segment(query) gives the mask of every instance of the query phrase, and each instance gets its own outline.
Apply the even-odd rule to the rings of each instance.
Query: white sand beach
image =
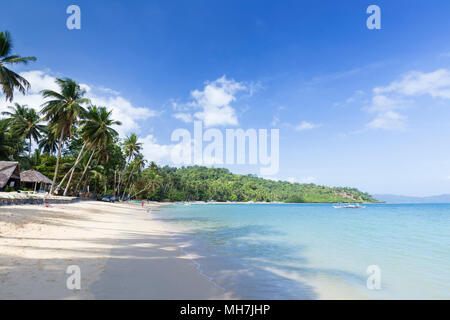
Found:
[[[167,226],[151,217],[148,209],[158,210],[159,204],[146,205],[145,209],[137,205],[113,204],[90,201],[67,204],[54,204],[47,208],[41,205],[0,206],[0,299],[225,299],[232,296],[216,286],[198,271],[195,263],[184,254],[172,239],[173,230],[168,230]],[[66,273],[67,268],[73,265],[79,266],[81,271],[81,290],[67,290],[66,282],[70,275]]]

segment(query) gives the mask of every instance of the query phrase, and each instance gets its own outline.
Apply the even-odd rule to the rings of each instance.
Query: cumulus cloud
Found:
[[[255,86],[244,84],[224,76],[212,82],[206,82],[205,87],[201,90],[195,90],[191,92],[191,96],[193,99],[187,106],[193,109],[193,114],[184,112],[182,113],[177,113],[173,115],[175,118],[185,122],[191,122],[194,120],[200,120],[204,123],[205,127],[230,125],[233,126],[238,125],[238,120],[236,110],[230,105],[237,100],[237,94],[240,92],[248,92],[251,94],[255,90]],[[195,111],[196,108],[200,111]]]
[[[377,115],[376,118],[367,124],[367,127],[373,129],[397,130],[403,130],[405,127],[405,123],[406,117],[396,112],[392,111],[385,111],[387,112],[382,112]]]
[[[187,145],[182,141],[178,143],[170,144],[166,144],[168,145],[158,143],[158,140],[153,136],[155,135],[150,134],[145,137],[138,140],[143,143],[143,148],[142,152],[145,158],[155,162],[161,165],[169,164],[172,165],[177,164],[174,161],[178,162],[187,149],[191,149],[190,159],[192,156],[192,148],[187,148]],[[189,141],[186,143],[192,147],[192,141]]]
[[[43,71],[26,71],[19,74],[30,82],[31,87],[27,94],[23,95],[16,91],[14,96],[14,100],[12,103],[4,99],[0,99],[0,112],[5,111],[7,107],[13,105],[14,103],[18,103],[22,105],[26,105],[39,111],[44,100],[39,92],[44,89],[57,90],[58,86],[55,82],[55,78]]]
[[[182,121],[186,123],[192,123],[193,121],[193,116],[191,114],[187,113],[175,113],[173,116],[174,118]]]
[[[371,112],[384,112],[396,109],[401,109],[406,107],[406,106],[409,102],[399,98],[395,98],[384,95],[376,95],[372,97],[371,103],[367,110]]]
[[[314,177],[304,177],[306,178],[301,178],[299,182],[300,183],[305,184],[309,184],[314,183],[318,180]]]
[[[432,72],[426,73],[414,71],[406,74],[398,81],[396,81],[385,87],[379,87],[374,89],[375,94],[386,93],[396,93],[408,96],[429,95],[436,98],[450,99],[450,71],[446,69],[439,69]]]
[[[376,114],[375,118],[365,126],[370,129],[401,130],[405,128],[406,116],[399,113],[399,109],[405,109],[413,105],[414,101],[406,100],[421,96],[428,96],[432,98],[446,99],[450,99],[450,71],[446,69],[439,69],[428,73],[416,71],[409,72],[404,75],[398,80],[392,82],[388,85],[374,88],[371,103],[366,109],[369,112]]]
[[[91,99],[92,103],[100,106],[104,106],[111,110],[114,118],[122,122],[122,126],[115,127],[122,136],[139,129],[139,121],[158,116],[157,112],[148,108],[135,106],[128,100],[120,95],[117,91],[100,86],[92,86],[85,84],[80,84],[81,88],[87,91],[87,97]],[[46,71],[38,70],[19,73],[30,82],[31,88],[26,95],[16,93],[13,101],[22,104],[27,105],[39,111],[42,105],[45,101],[40,93],[41,90],[48,89],[58,91],[59,87],[55,82],[56,78]],[[0,102],[0,112],[6,110],[8,106],[13,104],[2,99]]]
[[[295,127],[295,130],[298,131],[302,131],[311,130],[317,128],[321,126],[320,124],[315,124],[310,122],[304,121],[303,120],[300,124]]]
[[[90,94],[90,98],[92,103],[99,106],[106,106],[110,110],[112,110],[112,117],[120,121],[123,125],[115,127],[121,136],[123,136],[134,131],[139,131],[140,126],[139,122],[150,118],[155,117],[159,114],[157,111],[142,107],[136,107],[128,100],[121,96],[115,95],[111,96],[105,95]]]

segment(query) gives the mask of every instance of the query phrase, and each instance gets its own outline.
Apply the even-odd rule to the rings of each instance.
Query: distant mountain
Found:
[[[415,197],[398,195],[384,194],[377,194],[372,196],[378,200],[383,201],[387,203],[450,203],[450,194],[439,195],[435,196],[421,197]]]

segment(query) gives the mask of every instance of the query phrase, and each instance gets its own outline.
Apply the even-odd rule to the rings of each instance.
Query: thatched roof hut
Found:
[[[39,172],[34,170],[27,170],[29,171],[25,171],[20,174],[21,181],[21,185],[24,187],[32,189],[36,192],[37,191],[44,191],[48,189],[49,185],[51,185],[52,181],[48,178]]]
[[[0,161],[0,190],[6,187],[7,186],[15,186],[19,184],[20,182],[20,166],[18,162],[6,161]]]
[[[52,184],[52,181],[48,178],[39,172],[34,170],[30,170],[20,173],[20,179],[22,183],[35,183]]]

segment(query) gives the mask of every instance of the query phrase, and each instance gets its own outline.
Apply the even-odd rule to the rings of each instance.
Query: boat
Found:
[[[359,209],[366,208],[366,207],[359,204],[339,204],[332,207],[339,209]]]

